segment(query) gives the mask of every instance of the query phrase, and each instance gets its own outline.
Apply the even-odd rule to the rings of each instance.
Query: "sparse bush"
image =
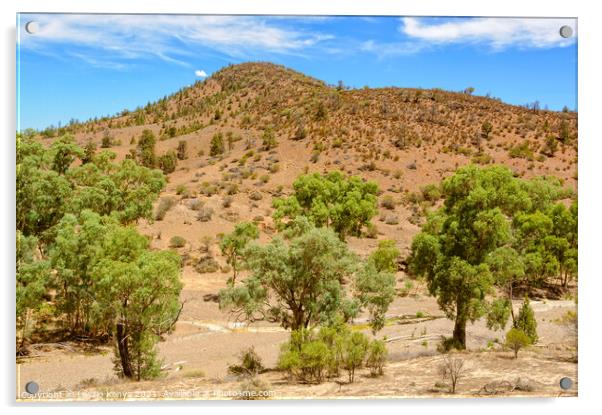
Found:
[[[212,256],[206,256],[199,259],[195,266],[195,270],[199,273],[213,273],[219,271],[220,268],[218,263]]]
[[[381,200],[381,206],[387,209],[392,210],[395,208],[396,204],[394,198],[390,195],[385,195]]]
[[[166,214],[176,203],[176,199],[172,197],[165,197],[161,198],[157,207],[157,210],[154,217],[155,220],[159,221],[163,220]]]
[[[199,211],[204,205],[203,201],[202,201],[198,199],[192,199],[194,200],[190,201],[189,208],[194,211]]]
[[[252,191],[249,195],[249,199],[253,200],[254,201],[258,201],[262,199],[263,199],[263,195],[258,191]]]
[[[233,199],[232,197],[227,195],[227,196],[224,197],[222,201],[222,207],[227,208],[228,208],[231,206]]]
[[[368,350],[368,356],[366,360],[366,365],[370,370],[372,376],[379,376],[383,375],[383,369],[387,359],[388,353],[385,342],[381,340],[374,339],[370,344]]]
[[[384,220],[387,225],[397,225],[399,222],[399,220],[397,216],[393,214],[388,214],[385,216],[385,220]]]
[[[183,140],[182,140],[178,142],[177,154],[177,158],[180,160],[184,160],[188,157],[187,154],[187,142]]]
[[[198,212],[197,219],[202,222],[206,222],[210,221],[214,212],[212,208],[204,206],[200,208]]]
[[[244,376],[248,376],[253,377],[263,372],[265,369],[263,365],[262,360],[255,350],[253,346],[252,346],[242,352],[240,356],[240,364],[232,365],[228,366],[228,372],[235,375]]]
[[[464,360],[460,358],[455,358],[449,355],[446,355],[443,362],[440,366],[439,370],[443,380],[449,382],[449,393],[455,394],[459,380],[467,373],[464,366]]]
[[[172,248],[180,248],[185,246],[186,242],[185,238],[184,238],[180,236],[174,236],[170,239],[169,246]]]

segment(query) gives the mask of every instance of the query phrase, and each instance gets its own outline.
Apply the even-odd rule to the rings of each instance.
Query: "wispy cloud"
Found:
[[[33,20],[39,22],[40,30],[34,35],[22,35],[21,40],[21,47],[48,52],[48,48],[54,46],[58,51],[77,48],[76,56],[90,64],[96,63],[100,66],[107,66],[106,62],[131,60],[149,58],[158,58],[167,62],[183,65],[189,65],[187,59],[195,54],[195,47],[207,48],[230,57],[241,58],[253,57],[254,52],[281,54],[302,54],[306,50],[317,46],[322,42],[334,38],[329,34],[296,29],[284,21],[280,24],[274,19],[246,16],[133,15],[79,15],[42,14],[38,15],[22,15],[23,25],[28,21]]]
[[[481,44],[488,46],[493,50],[500,50],[511,47],[524,49],[529,48],[540,48],[563,47],[574,43],[576,35],[571,38],[562,38],[559,33],[560,26],[569,25],[576,31],[576,21],[572,19],[524,18],[455,18],[442,21],[420,18],[404,17],[400,29],[402,33],[413,39],[433,44],[448,44],[452,43]],[[436,23],[428,23],[432,20]]]

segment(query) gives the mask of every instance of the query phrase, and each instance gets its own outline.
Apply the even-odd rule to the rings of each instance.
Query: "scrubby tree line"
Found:
[[[150,250],[148,238],[138,233],[134,225],[141,218],[152,220],[152,205],[165,185],[165,177],[161,171],[148,168],[131,159],[115,163],[115,154],[107,151],[97,153],[93,147],[80,148],[69,135],[58,138],[47,148],[32,138],[17,135],[16,215],[17,219],[16,281],[17,353],[24,354],[31,335],[43,335],[52,338],[88,338],[100,340],[114,339],[116,354],[116,369],[126,377],[139,379],[157,375],[160,366],[153,349],[160,336],[172,328],[181,308],[178,299],[181,288],[179,256],[174,252]]]
[[[437,298],[440,307],[455,324],[452,338],[448,339],[446,347],[466,348],[466,323],[486,316],[490,328],[503,329],[511,316],[514,328],[528,330],[514,315],[511,302],[518,287],[528,295],[535,288],[545,288],[555,283],[566,288],[569,282],[577,277],[577,201],[573,200],[567,208],[567,201],[572,194],[563,188],[557,179],[544,177],[527,180],[516,178],[508,168],[500,166],[482,168],[467,165],[441,183],[443,206],[430,214],[420,233],[413,240],[409,269],[416,275],[425,277],[430,293]],[[532,333],[525,333],[534,340]]]

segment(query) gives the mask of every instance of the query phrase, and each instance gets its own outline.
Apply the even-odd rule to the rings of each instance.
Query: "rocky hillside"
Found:
[[[158,138],[158,154],[185,147],[186,156],[169,175],[169,184],[163,196],[177,199],[160,221],[141,225],[145,232],[155,234],[157,246],[167,247],[171,236],[183,236],[189,249],[203,245],[200,241],[230,230],[238,220],[254,220],[263,224],[264,236],[274,230],[270,220],[272,197],[289,193],[294,178],[305,172],[338,169],[376,181],[381,189],[381,215],[374,220],[376,227],[372,237],[394,238],[402,248],[407,248],[433,198],[427,184],[436,183],[462,165],[499,163],[511,167],[518,176],[554,175],[575,191],[577,187],[577,114],[573,112],[554,112],[509,105],[495,99],[436,89],[377,88],[349,89],[342,85],[332,86],[284,67],[268,63],[244,63],[223,68],[207,79],[143,107],[111,117],[72,124],[58,131],[51,129],[41,132],[47,141],[57,134],[71,131],[82,146],[90,141],[110,147],[121,159],[133,150],[144,128],[152,130]],[[211,156],[211,139],[221,133],[225,149],[222,154]],[[376,242],[364,239],[355,241],[357,250],[370,249]]]

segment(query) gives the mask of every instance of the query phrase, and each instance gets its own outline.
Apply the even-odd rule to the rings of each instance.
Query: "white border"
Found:
[[[596,13],[594,1],[541,1],[507,0],[500,1],[438,0],[407,1],[393,0],[300,0],[295,3],[279,0],[216,0],[211,2],[186,0],[148,0],[140,1],[106,0],[91,2],[60,0],[4,0],[0,2],[3,36],[1,62],[4,97],[0,102],[3,131],[0,153],[3,158],[0,169],[3,189],[1,253],[4,270],[2,333],[7,334],[2,342],[2,379],[3,403],[9,413],[42,411],[50,414],[91,413],[106,414],[107,406],[83,407],[79,405],[68,407],[52,405],[42,408],[37,405],[15,407],[14,400],[14,282],[14,143],[15,121],[15,31],[16,12],[161,13],[248,14],[423,15],[474,16],[522,16],[575,17],[579,18],[579,120],[580,288],[579,292],[580,330],[579,399],[519,400],[515,399],[459,400],[333,401],[328,402],[304,401],[253,403],[178,403],[178,411],[196,413],[204,411],[294,414],[323,409],[350,412],[386,411],[426,413],[507,414],[514,411],[553,414],[599,413],[602,393],[601,341],[600,330],[602,320],[598,298],[602,295],[602,277],[599,270],[601,224],[600,181],[602,154],[601,108],[602,92],[600,85],[602,39],[600,35],[602,24],[600,13]],[[157,414],[166,412],[173,403],[128,405],[118,412]]]

